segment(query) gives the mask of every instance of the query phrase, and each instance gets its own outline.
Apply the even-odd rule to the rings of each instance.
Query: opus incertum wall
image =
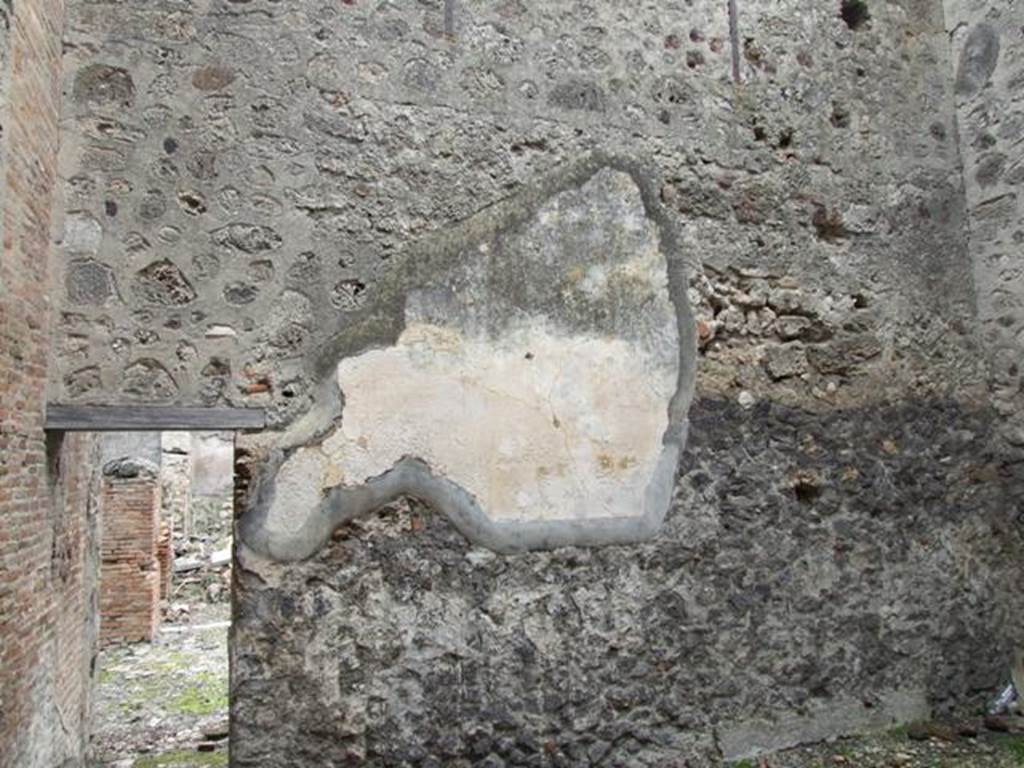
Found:
[[[1008,170],[1014,123],[989,85],[1013,82],[1014,44],[1003,37],[993,76],[970,29],[951,43],[939,0],[699,0],[672,2],[429,0],[393,2],[127,0],[71,3],[64,50],[63,229],[51,401],[66,404],[132,403],[263,407],[269,430],[242,437],[232,645],[232,760],[236,766],[666,766],[739,758],[788,744],[917,719],[1004,684],[1010,639],[1021,635],[1020,577],[1019,468],[1003,454],[976,329],[975,266],[969,244],[956,106],[1005,116],[996,136]],[[974,219],[1009,212],[1007,200],[991,208],[969,188]],[[966,46],[971,89],[958,95],[956,64]],[[999,174],[999,157],[977,157],[986,185]],[[995,22],[974,2],[969,24]]]
[[[326,395],[342,404],[330,431],[290,452],[261,490],[259,511],[243,519],[240,530],[246,544],[277,558],[300,559],[314,554],[341,523],[407,493],[428,500],[447,515],[468,538],[498,550],[635,541],[654,534],[667,512],[686,430],[685,417],[692,391],[696,347],[677,236],[643,176],[622,164],[597,162],[481,215],[415,250],[393,288],[396,337],[390,345],[352,351],[336,363]]]
[[[1016,453],[1024,449],[1024,409],[1021,398],[1021,334],[1024,321],[1019,300],[1024,287],[1024,274],[1018,267],[1020,251],[1024,244],[1024,230],[1021,226],[1024,198],[1018,190],[1024,178],[1024,55],[1019,42],[1019,31],[1024,20],[1024,8],[1013,2],[979,2],[968,0],[946,0],[946,21],[956,58],[956,97],[960,144],[963,161],[966,203],[971,223],[970,246],[974,262],[974,279],[978,295],[980,330],[992,358],[992,391],[1005,420],[1000,431]]]

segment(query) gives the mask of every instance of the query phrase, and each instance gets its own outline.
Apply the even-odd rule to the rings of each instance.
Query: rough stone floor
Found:
[[[227,629],[230,607],[224,603],[194,607],[190,621],[165,625],[155,643],[116,647],[105,650],[100,657],[100,672],[89,768],[193,768],[228,765],[227,718],[228,690]],[[846,739],[793,749],[765,758],[734,763],[731,768],[1024,768],[1024,733],[998,732],[985,727],[981,716],[967,715],[945,724],[920,724],[869,737]],[[602,763],[612,768],[618,765],[612,755]]]
[[[227,723],[228,687],[227,633],[230,607],[224,603],[193,608],[190,622],[163,625],[155,643],[112,647],[101,652],[89,768],[189,768],[227,765]]]

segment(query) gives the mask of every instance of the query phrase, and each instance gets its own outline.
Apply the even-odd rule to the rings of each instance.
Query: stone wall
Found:
[[[973,357],[964,350],[973,300],[965,243],[947,47],[938,3],[908,0],[841,17],[839,3],[743,3],[732,45],[726,4],[709,1],[625,9],[557,1],[532,10],[524,3],[330,4],[214,1],[209,6],[124,3],[114,15],[104,5],[76,4],[68,26],[65,71],[68,104],[63,167],[67,181],[60,372],[51,382],[56,400],[226,403],[267,407],[274,425],[287,424],[325,399],[318,388],[341,356],[395,341],[404,323],[396,313],[413,244],[535,185],[550,172],[598,152],[642,161],[681,232],[680,254],[688,263],[706,338],[716,336],[704,367],[741,372],[743,388],[784,390],[797,401],[842,385],[843,357],[856,360],[858,373],[895,366],[897,390],[942,349],[949,390],[971,375]],[[769,286],[786,291],[803,289],[808,305],[766,304],[758,298]],[[769,369],[764,365],[762,340],[791,342]]]
[[[649,163],[646,177],[679,234],[678,252],[686,262],[699,347],[689,440],[663,529],[646,545],[507,556],[467,543],[477,529],[414,503],[346,523],[313,558],[288,567],[241,547],[232,646],[235,764],[281,766],[300,759],[379,765],[668,765],[741,758],[788,744],[906,722],[986,695],[1003,681],[1021,614],[1018,593],[1000,586],[1019,582],[1021,532],[1013,499],[1020,484],[998,445],[978,343],[954,108],[953,67],[938,3],[774,5],[742,2],[735,22],[737,47],[730,50],[726,9],[697,4],[683,13],[634,8],[627,18],[599,8],[550,10],[593,15],[572,30],[552,28],[547,12],[509,2],[491,17],[477,5],[458,4],[469,19],[437,57],[400,63],[337,62],[342,114],[366,132],[338,153],[365,160],[366,199],[353,192],[351,206],[370,205],[395,188],[378,147],[412,133],[399,155],[404,165],[428,155],[428,200],[467,193],[480,200],[454,217],[464,223],[412,253],[425,262],[433,246],[473,252],[493,200],[544,195],[537,160],[566,163],[594,151],[636,155]],[[336,482],[328,468],[294,475],[278,526],[263,524],[249,541],[284,557],[292,525],[343,509],[346,500],[310,502]],[[248,440],[257,479],[241,529],[266,510],[259,456],[273,457],[273,440]],[[351,35],[419,34],[420,24],[367,13]],[[392,78],[437,65],[428,94],[405,91]],[[260,702],[282,699],[285,690],[301,690],[284,722]],[[325,456],[340,443],[345,421],[311,442]],[[495,90],[483,96],[471,71],[497,73]],[[286,439],[291,447],[316,430],[299,421]],[[489,198],[486,177],[510,185]],[[516,91],[525,60],[535,76]],[[382,80],[365,86],[359,76],[373,70]],[[445,175],[447,158],[467,164]]]
[[[1020,629],[1020,524],[1006,514],[991,416],[942,399],[816,412],[765,401],[748,410],[718,395],[699,398],[672,509],[662,532],[651,544],[501,556],[469,544],[446,520],[415,503],[346,525],[328,548],[300,565],[283,566],[246,556],[240,560],[232,638],[232,758],[236,766],[343,765],[400,766],[684,766],[747,757],[763,750],[921,719],[958,702],[980,703],[1008,679],[1008,647]]]
[[[1020,568],[1015,469],[998,450],[977,316],[956,120],[955,70],[939,0],[622,3],[437,1],[416,3],[126,2],[114,14],[103,4],[76,4],[67,27],[63,309],[51,394],[57,401],[222,404],[266,407],[272,430],[244,438],[232,653],[233,761],[237,766],[309,763],[391,765],[658,765],[741,756],[799,740],[898,723],[982,695],[1006,678],[1007,639],[1020,633]],[[435,511],[405,501],[379,516],[368,511],[404,493],[419,493]],[[518,470],[529,453],[531,478],[488,475],[487,461]],[[622,546],[522,553],[573,542]],[[628,454],[574,451],[604,442]],[[573,461],[555,462],[560,431]],[[550,440],[540,451],[525,451],[532,433]],[[618,472],[628,477],[630,493],[615,496]],[[645,427],[629,432],[632,406]],[[569,491],[578,478],[587,504]]]
[[[175,553],[172,523],[164,518],[160,523],[157,550],[158,569],[160,574],[159,601],[170,601],[173,595],[173,582]]]
[[[1024,241],[1024,229],[1021,225],[1024,200],[1018,192],[1024,175],[1024,50],[1023,46],[1024,10],[1017,2],[946,0],[947,23],[956,56],[956,93],[959,140],[964,164],[964,180],[969,218],[970,248],[978,294],[979,318],[984,344],[992,360],[993,403],[1003,417],[1000,433],[1018,455],[1024,447],[1024,401],[1021,396],[1022,330],[1024,326],[1024,273],[1019,264]]]
[[[57,165],[59,81],[63,3],[58,0],[7,3],[0,6],[0,124],[2,128],[0,185],[2,244],[0,259],[0,463],[0,767],[5,768],[43,768],[81,764],[86,741],[92,666],[96,645],[96,609],[97,535],[91,469],[96,464],[91,439],[81,436],[47,439],[43,430],[51,328],[51,232]]]
[[[156,473],[141,473],[131,477],[104,477],[101,500],[102,530],[100,589],[101,639],[103,643],[152,641],[159,625],[161,593],[169,574],[162,569],[164,559],[158,555],[161,544],[161,485]]]

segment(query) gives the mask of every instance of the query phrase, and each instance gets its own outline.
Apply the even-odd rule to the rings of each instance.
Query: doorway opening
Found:
[[[234,432],[165,431],[161,432],[106,432],[97,436],[98,468],[94,495],[99,555],[96,607],[99,618],[99,649],[95,664],[95,682],[88,766],[92,768],[181,768],[228,765],[228,635],[230,619],[234,467]]]

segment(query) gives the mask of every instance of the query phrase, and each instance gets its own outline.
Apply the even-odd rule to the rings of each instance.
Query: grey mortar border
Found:
[[[248,504],[237,524],[241,543],[260,554],[284,562],[305,560],[326,544],[335,528],[404,495],[420,498],[446,517],[471,542],[504,554],[571,546],[596,546],[633,543],[650,539],[660,530],[670,505],[675,476],[688,431],[687,413],[694,394],[697,355],[694,318],[687,298],[687,273],[675,225],[662,207],[653,174],[639,161],[596,153],[568,168],[554,173],[534,186],[412,246],[394,277],[381,285],[382,301],[356,319],[354,332],[324,344],[315,355],[317,377],[320,381],[318,404],[288,431],[289,447],[272,450],[251,481]],[[320,444],[339,425],[344,405],[335,377],[337,362],[345,357],[393,345],[403,329],[405,287],[443,271],[459,257],[468,241],[486,239],[527,224],[550,197],[582,186],[604,168],[627,173],[640,190],[646,215],[658,225],[661,248],[666,255],[669,295],[676,309],[680,356],[677,387],[669,406],[669,425],[662,439],[664,448],[643,499],[643,513],[637,516],[498,523],[486,515],[475,498],[457,484],[436,474],[419,458],[406,456],[387,472],[355,488],[337,487],[326,491],[318,510],[284,541],[281,533],[268,530],[265,523],[275,496],[277,471],[295,450]],[[371,331],[373,324],[383,324],[383,333]]]

